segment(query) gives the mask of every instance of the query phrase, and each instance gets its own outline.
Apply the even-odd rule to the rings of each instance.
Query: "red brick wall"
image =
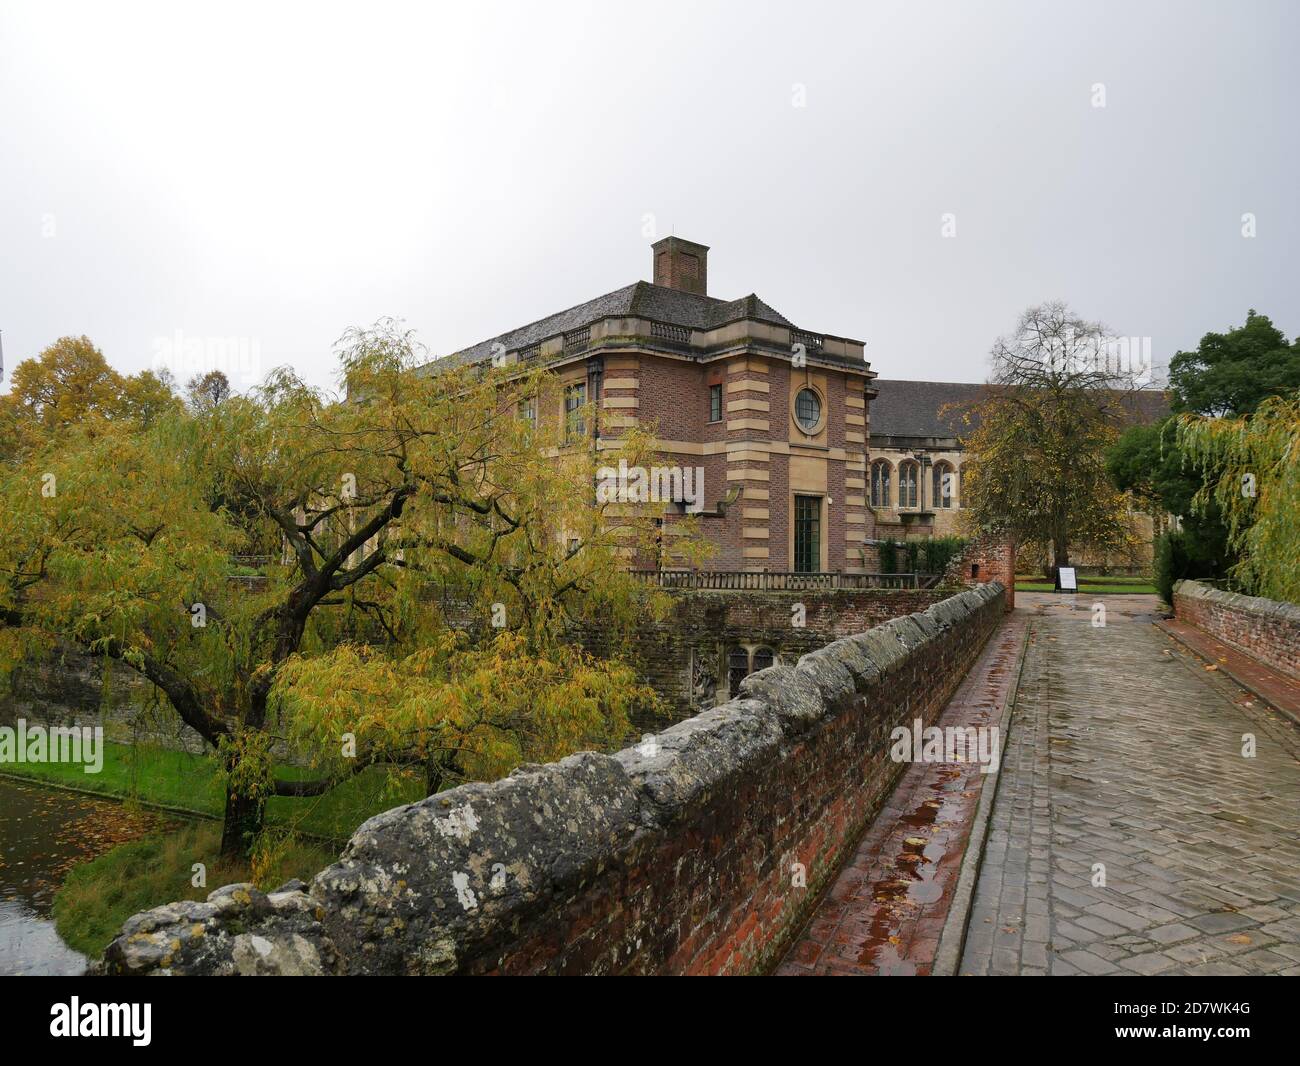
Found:
[[[630,646],[612,642],[613,627],[594,620],[575,625],[569,636],[594,656],[617,656],[630,662],[667,704],[669,717],[633,717],[636,733],[663,728],[736,695],[728,691],[728,651],[738,647],[766,647],[772,651],[776,662],[788,664],[842,637],[862,633],[888,621],[925,610],[954,595],[951,587],[926,589],[837,589],[790,591],[733,590],[663,590],[673,604],[662,621],[643,623]],[[454,625],[474,630],[487,624],[476,606],[445,601],[440,605]],[[692,693],[692,667],[698,662],[708,667],[716,683],[712,696],[700,702]],[[795,604],[802,605],[802,625],[795,625]]]
[[[1174,588],[1174,608],[1176,617],[1286,674],[1300,681],[1300,606],[1220,591],[1193,581],[1179,581]]]
[[[663,357],[612,355],[607,380],[637,380],[637,390],[605,388],[608,399],[638,398],[635,414],[644,429],[654,428],[659,439],[691,446],[737,444],[746,441],[789,443],[789,365],[781,360],[749,357],[750,369],[738,370],[741,357],[702,364]],[[723,518],[703,518],[700,533],[717,547],[717,554],[704,565],[711,570],[791,570],[789,455],[774,451],[766,460],[735,461],[732,468],[766,471],[769,479],[742,482],[747,491]],[[827,569],[834,571],[860,568],[859,559],[846,551],[847,514],[844,459],[828,458],[826,493],[832,500],[822,532],[827,548]],[[725,451],[702,457],[697,450],[663,454],[664,464],[704,466],[706,509],[712,510],[732,486],[742,483],[728,478],[728,463]],[[846,392],[860,393],[860,380],[829,368],[817,368],[826,377],[829,447],[844,447]],[[723,385],[723,421],[709,423],[709,385],[716,381]],[[729,403],[748,400],[769,403],[769,410],[728,410]],[[767,384],[768,391],[728,388],[748,379]],[[765,541],[742,536],[745,528],[765,527],[769,535]],[[768,421],[768,431],[735,426],[742,420]],[[745,557],[745,547],[767,547],[767,558]],[[768,520],[744,518],[746,509],[767,509]],[[634,370],[621,367],[621,360],[635,358],[639,364]],[[862,446],[855,443],[849,451],[861,452]],[[753,490],[766,491],[766,500]]]
[[[1015,545],[1007,540],[987,534],[982,534],[975,537],[962,554],[951,562],[945,572],[942,582],[944,586],[961,585],[973,586],[985,582],[999,582],[1006,588],[1006,607],[1008,611],[1013,610],[1015,605],[1015,578],[1016,556]]]
[[[786,702],[809,685],[773,672],[771,694],[754,707],[743,699],[690,719],[656,738],[664,753],[647,758],[633,748],[617,756],[633,776],[646,775],[645,787],[653,787],[655,759],[685,763],[686,784],[665,766],[662,801],[674,805],[670,824],[641,834],[589,883],[558,895],[554,906],[521,926],[507,943],[463,962],[460,973],[539,973],[742,974],[760,972],[775,962],[861,832],[878,811],[903,767],[888,757],[890,731],[917,718],[932,722],[973,662],[1005,610],[1001,589],[963,593],[962,616],[947,629],[937,629],[934,607],[925,624],[935,631],[926,635],[912,618],[898,619],[873,631],[882,642],[911,641],[913,646],[882,675],[859,680],[848,699],[810,719]],[[806,886],[795,887],[795,863],[805,870]],[[700,773],[702,780],[690,784],[689,771]],[[833,655],[842,642],[817,654]]]

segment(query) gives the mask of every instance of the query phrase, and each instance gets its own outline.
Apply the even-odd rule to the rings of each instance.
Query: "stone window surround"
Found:
[[[957,467],[947,460],[940,459],[934,461],[932,465],[932,482],[931,507],[936,508],[951,509],[959,506],[959,486],[956,479]],[[943,502],[944,497],[941,490],[943,475],[946,472],[954,475],[954,481],[951,492],[947,495],[948,503]]]
[[[919,510],[922,490],[922,464],[914,459],[906,459],[899,462],[896,469],[897,477],[895,490],[898,510]],[[915,498],[905,504],[905,478],[915,494]]]
[[[898,498],[898,469],[907,463],[919,466],[913,458],[903,458],[896,462],[885,456],[870,457],[867,468],[868,479],[866,487],[870,501],[872,471],[878,464],[883,465],[889,473],[890,482],[888,499],[880,504],[871,503],[872,509],[904,512],[918,510],[918,507],[900,507],[897,502]],[[952,508],[941,508],[956,510],[964,507],[961,490],[964,464],[959,464],[947,459],[935,459],[934,467],[948,467],[957,477]],[[935,500],[928,501],[933,508],[939,506]],[[919,502],[919,482],[918,484],[918,504]]]
[[[790,405],[790,415],[792,422],[799,433],[805,437],[814,438],[821,434],[826,427],[829,411],[829,407],[822,388],[815,382],[809,381],[799,383],[794,395],[794,400]],[[819,405],[819,417],[815,425],[810,428],[804,426],[799,420],[797,414],[797,405],[798,395],[805,391],[812,392],[817,398]]]
[[[893,498],[894,474],[893,465],[888,459],[874,459],[870,465],[870,472],[871,482],[869,487],[871,507],[888,508],[892,505]],[[882,470],[884,477],[878,477],[877,470]],[[879,484],[880,491],[876,491]]]
[[[767,652],[771,657],[771,661],[760,669],[764,669],[768,666],[782,664],[782,659],[777,649],[766,643],[748,643],[742,642],[731,646],[726,649],[724,660],[726,664],[725,675],[729,697],[734,698],[737,693],[731,690],[732,657],[741,652],[745,653],[747,660],[745,678],[756,671],[755,661],[759,652]]]

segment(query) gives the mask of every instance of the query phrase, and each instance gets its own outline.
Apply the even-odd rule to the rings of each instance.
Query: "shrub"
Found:
[[[941,575],[947,568],[950,562],[964,551],[968,543],[966,538],[951,535],[929,539],[922,543],[921,558],[922,572]]]
[[[897,546],[893,541],[886,541],[880,545],[879,552],[881,573],[898,573]]]
[[[1167,604],[1172,605],[1173,587],[1179,580],[1213,578],[1221,576],[1221,566],[1217,565],[1215,560],[1199,557],[1195,543],[1184,531],[1166,532],[1157,538],[1154,545],[1153,582],[1160,597]]]
[[[882,573],[895,573],[904,572],[934,574],[942,574],[953,559],[964,551],[968,543],[966,538],[951,535],[923,540],[913,540],[902,542],[887,541],[879,545],[880,568]]]

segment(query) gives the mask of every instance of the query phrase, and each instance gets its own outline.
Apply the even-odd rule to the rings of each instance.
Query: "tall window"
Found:
[[[794,571],[802,573],[812,573],[819,572],[821,567],[820,550],[820,537],[821,497],[796,495],[794,499]]]
[[[721,383],[709,385],[709,422],[722,422],[723,412],[723,387]]]
[[[918,507],[919,469],[918,464],[912,461],[907,461],[900,464],[898,470],[898,508],[913,508]]]
[[[873,464],[871,472],[871,506],[885,508],[892,506],[891,485],[891,471],[889,463],[883,460],[879,460]]]
[[[933,505],[937,507],[950,508],[954,506],[954,498],[956,491],[956,475],[952,467],[947,462],[939,462],[933,468],[933,480],[932,497]]]
[[[585,422],[582,416],[582,409],[586,403],[586,383],[578,383],[566,387],[564,391],[565,431],[565,439],[566,443],[576,438],[585,436],[586,432]]]
[[[536,429],[536,397],[528,397],[520,402],[519,407],[519,415],[528,425],[532,429]]]
[[[730,652],[728,658],[728,691],[731,696],[736,696],[740,683],[749,673],[749,654],[746,648],[737,647]]]

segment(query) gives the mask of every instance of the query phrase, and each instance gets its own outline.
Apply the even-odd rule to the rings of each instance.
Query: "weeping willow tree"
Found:
[[[223,853],[246,853],[260,830],[268,796],[318,796],[368,765],[389,764],[423,774],[431,791],[463,779],[496,777],[519,765],[625,739],[632,714],[658,701],[623,659],[589,657],[566,638],[576,623],[629,634],[654,605],[620,565],[654,539],[649,516],[597,501],[593,489],[597,465],[650,463],[650,438],[636,429],[600,442],[568,431],[552,374],[468,365],[430,374],[416,370],[426,361],[408,333],[384,323],[346,338],[340,358],[345,396],[326,395],[282,370],[249,396],[232,396],[196,413],[174,411],[144,430],[102,425],[75,430],[0,472],[0,669],[64,642],[115,660],[143,675],[217,752],[227,780]],[[317,768],[316,777],[278,776],[276,764],[288,750]],[[249,576],[234,558],[271,551]],[[519,417],[522,403],[539,413],[535,420]]]
[[[1241,557],[1231,572],[1240,585],[1256,595],[1300,604],[1300,497],[1300,393],[1265,399],[1249,417],[1222,419],[1183,416],[1178,423],[1178,442],[1197,469],[1212,476],[1197,494],[1192,505],[1202,513],[1216,505],[1227,521],[1230,544]]]

